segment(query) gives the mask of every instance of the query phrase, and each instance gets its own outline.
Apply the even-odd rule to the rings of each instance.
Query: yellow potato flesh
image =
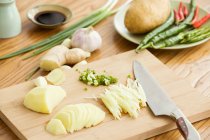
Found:
[[[69,131],[70,133],[70,127],[71,129],[72,123],[70,118],[70,114],[65,112],[61,112],[57,114],[54,118],[60,120],[63,124],[65,127],[68,133]]]
[[[81,125],[79,123],[80,113],[78,109],[79,109],[77,106],[73,105],[69,105],[65,107],[61,110],[67,112],[72,113],[71,120],[72,118],[72,125],[73,123],[72,131],[76,130],[74,131],[76,131],[81,129],[79,125]]]
[[[34,111],[39,112],[45,113],[49,113],[49,111],[48,107],[46,103],[46,94],[45,94],[47,89],[44,87],[37,87],[35,88],[28,92],[30,93],[26,94],[24,101],[24,106]]]
[[[86,128],[92,127],[91,126],[93,123],[92,119],[93,120],[95,116],[95,113],[93,116],[92,113],[93,112],[91,107],[90,106],[86,106],[86,109],[88,113],[87,118],[85,125]]]
[[[67,134],[66,130],[62,122],[58,119],[51,119],[49,123],[47,124],[46,129],[47,131],[54,135],[58,135]]]
[[[63,125],[67,131],[68,132],[72,133],[75,131],[77,131],[85,127],[89,127],[94,126],[98,124],[103,121],[105,117],[105,113],[99,108],[94,105],[87,103],[81,103],[83,104],[69,105],[68,105],[63,108],[57,113],[53,119],[59,119],[63,124]]]
[[[24,99],[24,106],[27,108],[36,112],[45,113],[51,113],[54,108],[55,107],[61,102],[66,95],[66,93],[61,87],[57,86],[48,85],[44,87],[36,87],[34,88],[30,91],[26,95]]]
[[[49,110],[50,114],[54,108],[55,107],[61,102],[66,95],[66,93],[62,87],[58,86],[49,85],[48,87],[47,94],[46,92],[47,96],[46,100]]]

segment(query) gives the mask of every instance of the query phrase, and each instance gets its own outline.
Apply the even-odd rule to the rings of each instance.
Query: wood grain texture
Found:
[[[17,50],[26,46],[32,44],[57,32],[61,30],[74,22],[78,19],[86,15],[91,11],[96,8],[100,7],[106,0],[77,0],[79,1],[70,0],[66,1],[62,0],[52,0],[54,1],[46,0],[29,0],[27,1],[17,0],[18,9],[20,10],[23,25],[23,29],[22,33],[18,36],[14,38],[10,39],[0,39],[0,55]],[[189,49],[168,51],[164,50],[149,50],[154,54],[163,62],[175,72],[181,76],[189,79],[192,85],[208,98],[210,98],[210,68],[209,70],[210,62],[210,41],[197,47]],[[26,17],[26,13],[28,9],[38,4],[42,4],[44,3],[57,3],[61,5],[64,5],[72,9],[73,13],[73,17],[70,23],[61,28],[53,30],[45,30],[38,28],[29,21]],[[93,53],[91,58],[88,60],[89,62],[130,50],[137,46],[127,41],[118,35],[114,29],[112,21],[114,17],[111,17],[106,20],[102,21],[96,28],[101,34],[103,38],[103,47],[99,50]],[[2,88],[13,85],[23,82],[26,76],[38,63],[38,62],[41,55],[26,61],[22,61],[23,56],[19,56],[8,60],[0,61],[0,87]],[[195,126],[199,131],[201,135],[202,139],[206,140],[210,139],[210,119],[207,119],[195,124]],[[18,139],[0,120],[0,140],[11,139]],[[161,135],[151,139],[152,140],[157,140],[172,139],[170,140],[182,139],[178,131],[171,131],[171,132]],[[210,0],[197,0],[198,5],[210,11]],[[124,2],[124,0],[120,0],[119,5]],[[40,72],[34,76],[35,77],[43,73]]]
[[[102,140],[106,140],[111,137],[115,140],[126,139],[139,140],[148,138],[175,128],[175,120],[174,122],[168,117],[155,117],[148,108],[142,109],[138,118],[136,119],[132,119],[126,115],[122,115],[121,120],[114,120],[113,117],[104,106],[102,102],[84,98],[94,96],[98,97],[107,87],[103,86],[93,87],[85,85],[78,80],[79,74],[74,68],[70,70],[66,71],[66,79],[62,86],[67,91],[67,96],[50,115],[42,114],[31,111],[27,109],[23,106],[23,101],[24,97],[34,86],[33,82],[31,81],[0,90],[1,99],[0,100],[0,116],[3,120],[20,139],[24,140],[28,139],[32,140],[43,139],[89,139],[94,140],[98,139]],[[150,72],[157,80],[166,91],[167,95],[170,96],[177,105],[184,113],[192,123],[206,118],[210,116],[210,99],[199,95],[199,92],[192,88],[186,80],[177,76],[168,68],[156,58],[146,50],[138,54],[136,54],[133,50],[131,51],[93,62],[81,67],[76,67],[81,71],[88,68],[93,69],[99,72],[104,71],[104,70],[111,75],[118,77],[119,83],[125,83],[128,74],[132,75],[133,71],[132,66],[134,60],[140,61]],[[103,123],[89,129],[84,129],[69,135],[54,137],[44,130],[47,123],[55,114],[60,109],[67,104],[82,103],[85,102],[92,103],[98,106],[106,112],[106,117]],[[15,97],[13,94],[14,92],[18,94]],[[89,90],[84,91],[85,86]]]

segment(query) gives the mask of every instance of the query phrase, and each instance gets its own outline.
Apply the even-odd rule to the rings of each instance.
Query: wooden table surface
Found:
[[[14,51],[48,37],[67,27],[71,24],[76,21],[80,18],[86,15],[93,10],[101,6],[107,0],[77,0],[79,1],[71,0],[66,1],[62,0],[52,0],[54,1],[46,0],[26,0],[28,1],[17,0],[17,5],[21,15],[22,20],[23,30],[21,34],[14,38],[8,39],[0,39],[0,56]],[[182,77],[187,78],[193,87],[199,91],[201,95],[210,98],[210,41],[206,42],[206,43],[193,48],[180,50],[173,50],[169,51],[165,50],[150,50],[152,53],[170,68],[177,74]],[[60,28],[52,30],[42,29],[38,28],[29,21],[26,16],[27,11],[32,7],[39,4],[43,4],[45,3],[54,3],[67,6],[69,8],[73,11],[73,17],[71,21],[66,25]],[[89,62],[127,51],[135,48],[137,46],[129,42],[121,37],[115,30],[113,24],[113,17],[109,17],[109,18],[103,21],[95,27],[97,31],[99,31],[102,36],[103,40],[103,45],[101,49],[91,54],[93,55],[88,59],[88,63]],[[0,61],[0,88],[2,88],[17,84],[25,81],[25,78],[28,73],[34,69],[34,67],[38,66],[39,59],[42,54],[33,58],[26,60],[21,59],[28,54],[23,55],[2,61]],[[210,119],[208,119],[195,123],[194,125],[201,135],[202,139],[206,140],[210,139]],[[6,125],[0,119],[0,140],[14,140],[18,139]],[[153,140],[171,140],[182,139],[180,133],[176,130],[163,134],[150,139]],[[197,0],[198,5],[202,7],[210,12],[210,0]],[[119,6],[126,0],[120,0],[118,4]],[[34,77],[39,76],[37,75],[43,74],[39,71]]]

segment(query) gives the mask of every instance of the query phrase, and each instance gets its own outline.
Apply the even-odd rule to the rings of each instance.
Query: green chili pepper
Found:
[[[136,51],[137,51],[151,39],[159,33],[163,31],[173,24],[174,22],[174,13],[172,10],[170,16],[166,22],[152,31],[145,36],[145,38],[141,41],[139,45],[136,49]]]
[[[177,35],[164,40],[160,43],[154,45],[153,43],[153,48],[157,49],[166,47],[178,44],[184,37],[186,35],[183,33],[181,33]]]

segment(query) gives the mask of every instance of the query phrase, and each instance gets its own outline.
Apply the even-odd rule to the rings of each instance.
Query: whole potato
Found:
[[[130,5],[126,13],[124,23],[129,32],[136,34],[142,34],[150,31],[164,23],[166,21],[170,14],[171,9],[170,4],[170,0],[133,0]]]

